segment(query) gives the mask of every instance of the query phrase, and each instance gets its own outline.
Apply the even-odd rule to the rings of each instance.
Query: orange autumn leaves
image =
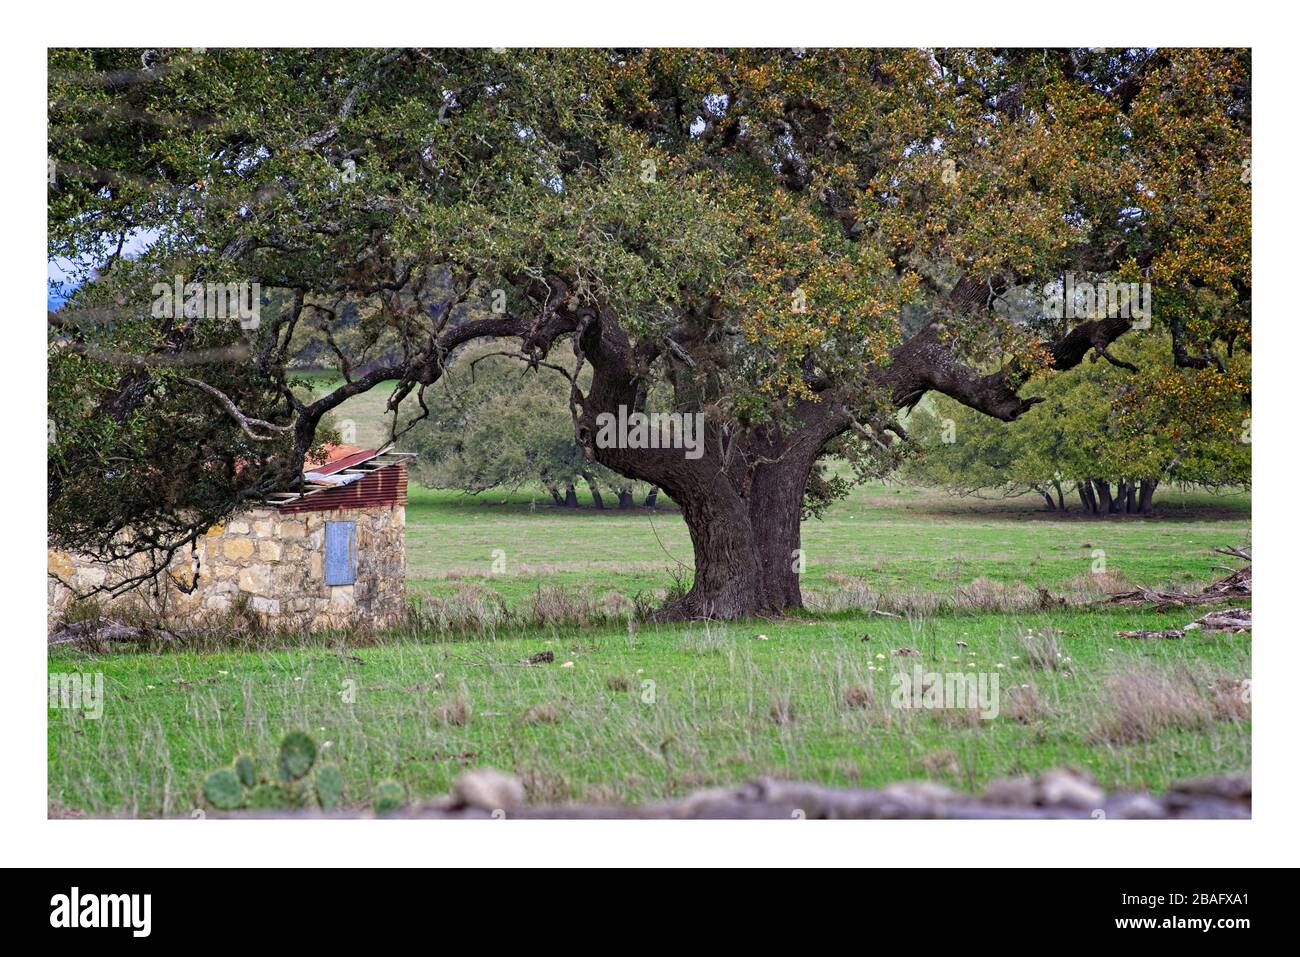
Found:
[[[805,197],[779,189],[756,204],[759,215],[749,227],[750,253],[744,264],[744,283],[733,300],[746,341],[761,350],[759,390],[770,397],[811,398],[809,378],[843,379],[857,370],[885,362],[899,335],[897,317],[902,306],[916,295],[918,277],[896,274],[887,258],[873,245],[848,242],[838,224],[812,210]]]

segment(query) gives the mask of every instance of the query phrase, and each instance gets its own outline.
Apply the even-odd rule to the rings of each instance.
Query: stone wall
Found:
[[[503,816],[526,819],[768,819],[772,820],[923,819],[1065,819],[1088,820],[1249,819],[1252,814],[1252,782],[1249,774],[1198,778],[1175,783],[1163,794],[1103,791],[1091,776],[1074,769],[1053,769],[991,781],[980,796],[956,791],[929,780],[895,782],[879,790],[833,789],[817,783],[767,778],[695,792],[679,799],[640,805],[598,804],[527,804],[525,784],[515,776],[482,765],[462,773],[453,783],[450,795],[399,810],[395,816],[430,819],[482,819]],[[368,815],[352,808],[328,812],[312,811],[210,812],[227,817],[355,817]]]
[[[176,584],[193,582],[193,562],[189,551],[178,555],[168,573],[116,601],[97,595],[100,604],[127,604],[163,620],[180,624],[201,624],[244,609],[269,624],[288,627],[328,628],[353,624],[381,627],[393,623],[405,610],[405,508],[401,505],[287,513],[271,508],[256,508],[236,514],[223,524],[211,528],[198,542],[199,587],[187,595]],[[124,577],[124,573],[83,556],[50,550],[48,615],[52,626],[72,602],[75,594]],[[328,586],[324,582],[325,524],[330,521],[355,521],[357,530],[357,564],[355,585]]]

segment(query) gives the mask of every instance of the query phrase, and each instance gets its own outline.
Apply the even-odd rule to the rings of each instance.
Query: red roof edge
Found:
[[[315,472],[325,475],[333,474],[377,456],[378,450],[362,448],[358,446],[330,444],[324,448],[325,458],[323,462],[308,461],[304,463],[304,472]]]

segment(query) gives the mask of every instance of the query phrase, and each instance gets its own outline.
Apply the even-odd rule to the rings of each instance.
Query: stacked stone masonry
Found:
[[[213,621],[237,611],[255,614],[264,622],[279,627],[317,629],[362,624],[378,628],[393,623],[405,610],[405,509],[402,504],[290,513],[267,506],[238,513],[223,524],[213,527],[199,540],[197,549],[198,587],[188,594],[177,583],[188,586],[194,578],[193,557],[188,550],[178,555],[167,573],[118,601],[134,603],[163,621],[192,624]],[[54,550],[49,551],[49,624],[57,623],[78,594],[84,594],[106,582],[122,580],[125,573],[85,557]],[[325,585],[325,524],[337,521],[356,522],[355,583],[346,585]],[[96,598],[103,606],[106,596]]]

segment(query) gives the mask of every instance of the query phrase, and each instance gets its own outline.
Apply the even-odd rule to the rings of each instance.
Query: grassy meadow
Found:
[[[834,616],[823,620],[561,631],[478,641],[411,642],[234,652],[60,656],[49,663],[53,671],[104,671],[107,703],[98,721],[59,711],[50,720],[50,799],[54,807],[96,814],[183,815],[203,806],[199,790],[204,772],[246,751],[269,767],[285,729],[307,728],[342,769],[349,796],[364,805],[374,781],[392,776],[418,798],[443,794],[461,770],[484,764],[518,773],[532,801],[651,800],[764,775],[809,779],[842,786],[877,786],[917,777],[976,790],[995,777],[1063,765],[1085,768],[1107,786],[1160,790],[1176,778],[1249,769],[1250,729],[1238,682],[1250,672],[1250,638],[1199,636],[1180,641],[1140,642],[1113,637],[1114,630],[1162,627],[1168,616],[1129,612],[1017,615],[978,614],[916,620]],[[917,663],[928,669],[997,672],[1002,699],[998,716],[986,721],[962,711],[893,709],[890,675]],[[556,657],[551,664],[527,665],[527,657],[550,649]],[[921,658],[893,656],[902,646],[918,649]]]
[[[72,709],[49,711],[49,801],[52,815],[186,816],[202,806],[202,775],[245,751],[269,767],[285,730],[306,728],[341,767],[350,805],[366,806],[376,780],[394,777],[417,801],[443,794],[463,769],[485,765],[517,773],[532,801],[649,801],[765,775],[868,788],[915,778],[975,791],[996,777],[1066,765],[1087,769],[1104,787],[1161,790],[1177,778],[1250,769],[1250,635],[1191,633],[1181,641],[1146,641],[1117,637],[1116,631],[1180,627],[1200,613],[1116,607],[1060,607],[1055,596],[1082,603],[1131,585],[1191,589],[1238,565],[1210,549],[1250,543],[1250,497],[1161,491],[1155,517],[1097,520],[1043,512],[1031,498],[980,502],[890,483],[862,487],[805,528],[807,612],[780,620],[663,626],[627,612],[636,598],[644,608],[689,579],[690,537],[671,503],[629,512],[555,509],[545,494],[526,489],[473,496],[412,486],[407,516],[408,588],[428,616],[399,631],[288,637],[233,633],[206,646],[179,650],[51,651],[50,672],[103,673],[106,703],[98,720]],[[964,710],[894,708],[892,675],[914,668],[997,676],[999,713],[986,721]],[[382,442],[377,430],[356,436],[363,445]],[[529,665],[529,657],[550,651],[554,661]]]
[[[1090,520],[1075,509],[1056,520],[1033,495],[1001,500],[958,499],[943,492],[879,482],[860,487],[818,521],[804,523],[805,590],[826,589],[842,576],[865,576],[877,590],[947,591],[979,580],[1059,587],[1091,575],[1096,565],[1118,578],[1149,585],[1185,585],[1213,578],[1224,560],[1210,549],[1250,541],[1250,495],[1161,490],[1157,493],[1158,515],[1150,520]],[[549,495],[540,488],[470,494],[411,486],[408,513],[408,581],[415,589],[437,595],[452,594],[460,582],[480,580],[512,603],[550,585],[629,595],[668,589],[689,574],[692,556],[688,531],[662,495],[658,511],[619,512],[615,509],[593,510],[589,491],[579,482],[580,511],[552,508]],[[378,448],[387,442],[389,423],[384,411],[389,390],[382,386],[348,400],[337,412],[336,423],[348,422],[358,444]],[[327,374],[304,375],[320,391],[339,383]],[[493,560],[504,557],[506,574],[493,574]]]
[[[1076,512],[1055,520],[1031,497],[991,502],[954,498],[940,491],[879,483],[860,487],[820,519],[804,523],[805,591],[833,590],[846,578],[864,578],[877,591],[949,592],[978,580],[1054,588],[1088,584],[1098,568],[1116,581],[1184,587],[1219,575],[1225,559],[1212,548],[1249,542],[1249,496],[1169,492],[1161,498],[1158,518],[1091,520]],[[473,495],[411,486],[408,510],[408,583],[420,590],[444,596],[466,582],[479,582],[515,602],[548,585],[630,594],[668,589],[691,570],[692,554],[688,529],[671,507],[627,512],[594,510],[584,488],[579,511],[554,508],[543,490]],[[504,558],[505,574],[493,573],[493,558]]]

